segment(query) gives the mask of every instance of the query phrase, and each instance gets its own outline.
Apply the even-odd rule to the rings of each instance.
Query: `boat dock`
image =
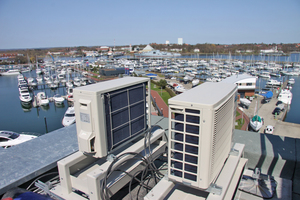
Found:
[[[276,106],[277,100],[278,102],[277,95],[273,96],[269,103],[261,104],[263,97],[258,95],[252,102],[248,109],[243,109],[243,112],[251,119],[254,115],[256,105],[256,101],[258,106],[257,105],[258,114],[260,117],[264,119],[264,123],[262,127],[259,131],[260,133],[264,133],[264,129],[265,129],[267,125],[271,125],[276,128],[274,128],[274,133],[272,134],[276,135],[285,136],[295,138],[300,138],[300,124],[291,123],[283,121],[289,108],[285,104],[285,109],[277,116],[273,115],[272,113]]]

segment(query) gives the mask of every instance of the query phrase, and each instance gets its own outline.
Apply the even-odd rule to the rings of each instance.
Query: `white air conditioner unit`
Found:
[[[150,93],[147,98],[146,91],[146,87],[150,88],[150,78],[127,77],[98,83],[73,89],[77,133],[79,149],[79,151],[86,153],[91,154],[95,157],[100,158],[105,156],[124,145],[142,133],[150,127],[150,116],[147,116],[146,105],[146,101],[150,102]]]
[[[179,95],[169,99],[169,138],[168,161],[168,179],[202,189],[207,189],[210,185],[216,179],[222,168],[227,158],[232,146],[232,136],[235,125],[235,118],[237,87],[235,84],[221,83],[204,83]]]

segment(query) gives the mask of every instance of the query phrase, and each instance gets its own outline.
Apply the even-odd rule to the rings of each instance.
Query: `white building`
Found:
[[[178,45],[183,45],[183,38],[178,38]]]
[[[166,40],[166,45],[169,45],[170,44],[169,40]]]
[[[239,74],[237,75],[233,75],[223,80],[222,81],[222,82],[227,83],[235,83],[238,87],[238,93],[240,94],[241,98],[243,98],[247,96],[252,96],[255,94],[256,84],[256,77],[248,75],[249,74]]]

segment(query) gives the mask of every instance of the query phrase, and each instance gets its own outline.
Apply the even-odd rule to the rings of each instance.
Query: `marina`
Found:
[[[254,56],[249,56],[247,62],[235,59],[242,59],[239,56],[223,55],[180,56],[176,58],[140,58],[132,61],[133,57],[123,56],[116,59],[109,59],[106,57],[93,57],[83,60],[78,60],[77,58],[63,57],[55,59],[55,64],[54,66],[51,61],[47,60],[37,68],[32,68],[32,71],[27,70],[22,73],[27,80],[31,90],[32,103],[28,104],[20,101],[17,89],[18,80],[16,75],[4,76],[0,77],[1,91],[7,98],[1,98],[1,108],[2,112],[11,114],[1,119],[1,126],[2,130],[12,130],[18,132],[26,131],[31,132],[37,132],[41,134],[63,127],[62,122],[63,117],[68,107],[72,105],[72,98],[66,86],[70,84],[78,85],[87,80],[79,69],[86,65],[85,62],[89,62],[89,70],[98,67],[105,69],[118,68],[128,68],[130,73],[134,73],[148,76],[155,79],[158,78],[156,74],[150,73],[146,74],[145,71],[154,72],[159,72],[178,82],[173,91],[180,93],[185,91],[198,84],[199,80],[203,82],[208,81],[220,81],[229,76],[247,73],[258,77],[256,83],[256,92],[272,90],[274,95],[278,95],[275,89],[283,82],[293,78],[294,83],[291,89],[293,96],[289,109],[283,119],[284,121],[293,123],[300,124],[300,118],[298,114],[300,111],[299,98],[300,78],[296,75],[284,75],[288,72],[297,72],[300,68],[276,64],[268,65],[266,61],[272,61],[279,60],[280,62],[289,61],[296,66],[299,61],[299,54],[291,54],[289,57],[285,56],[274,56],[270,57]],[[41,91],[47,97],[48,101],[45,106],[41,106]],[[53,97],[56,95],[60,95],[65,99],[55,103]],[[269,71],[279,75],[273,76],[267,75]],[[42,72],[40,66],[44,66],[44,75],[40,75]],[[55,65],[60,70],[55,72]],[[60,78],[62,70],[65,75]],[[61,82],[55,84],[55,80],[60,80]],[[249,113],[249,117],[253,117],[253,113]],[[276,66],[276,72],[271,66]],[[57,74],[55,77],[50,74]],[[18,126],[14,126],[17,121]],[[48,80],[52,77],[52,81]],[[69,80],[73,80],[72,84]]]
[[[19,97],[17,74],[13,76],[0,76],[0,82],[1,86],[0,90],[3,98],[0,99],[1,107],[1,113],[7,113],[1,117],[1,121],[0,124],[1,130],[12,130],[16,132],[32,132],[41,135],[63,127],[62,120],[65,113],[69,106],[72,106],[71,96],[66,86],[60,83],[58,87],[54,89],[51,89],[48,84],[42,83],[41,82],[34,86],[30,86],[30,90],[25,89],[27,93],[30,94],[30,101],[28,102],[21,101]],[[25,78],[36,77],[36,73],[33,69],[32,71],[23,73]],[[71,78],[79,75],[75,73],[71,73]],[[55,100],[55,96],[59,95],[60,97]]]

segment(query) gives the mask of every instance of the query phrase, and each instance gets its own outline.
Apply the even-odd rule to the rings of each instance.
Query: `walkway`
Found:
[[[162,112],[164,117],[168,118],[168,108],[167,104],[166,104],[158,93],[157,91],[151,90],[151,96],[154,98],[157,105]]]
[[[246,130],[244,131],[248,130],[248,125],[250,122],[250,121],[249,117],[238,108],[237,107],[237,111],[241,114],[240,115],[236,117],[236,121],[237,120],[243,117],[244,121],[244,123],[242,127],[241,126],[241,130]]]

